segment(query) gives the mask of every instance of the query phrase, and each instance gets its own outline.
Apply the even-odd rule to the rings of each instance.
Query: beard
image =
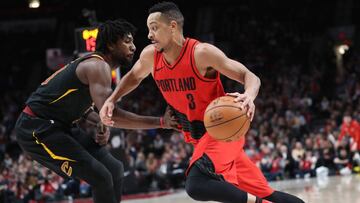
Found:
[[[118,66],[122,67],[126,67],[126,68],[131,66],[132,64],[132,59],[130,60],[125,56],[120,56],[122,57],[117,57],[116,61],[118,65]]]

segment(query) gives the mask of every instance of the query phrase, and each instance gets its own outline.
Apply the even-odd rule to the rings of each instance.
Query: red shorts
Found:
[[[198,142],[194,147],[194,152],[189,167],[205,153],[211,160],[214,165],[216,175],[217,174],[221,174],[226,181],[234,185],[240,189],[251,194],[261,198],[268,196],[272,194],[274,190],[269,186],[267,181],[263,175],[260,169],[249,159],[243,149],[245,138],[235,142],[221,142],[214,139],[206,133]]]

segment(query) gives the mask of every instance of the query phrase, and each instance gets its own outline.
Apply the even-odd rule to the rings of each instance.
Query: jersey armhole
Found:
[[[153,69],[152,74],[154,79],[155,77],[155,75],[157,71],[156,72],[156,67],[158,55],[158,53],[154,47],[154,58],[153,65]]]
[[[199,44],[198,40],[197,42],[195,42],[191,48],[190,61],[191,67],[194,73],[198,78],[199,79],[205,82],[214,82],[218,80],[220,76],[219,72],[217,70],[216,73],[216,77],[213,79],[207,78],[201,75],[197,67],[196,68],[195,55],[194,56],[195,47]]]
[[[102,60],[105,61],[105,59],[101,56],[97,54],[94,54],[89,57],[90,58],[94,57]]]

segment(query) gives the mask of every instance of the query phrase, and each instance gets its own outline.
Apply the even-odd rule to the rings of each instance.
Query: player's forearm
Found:
[[[109,98],[111,100],[115,103],[121,98],[129,93],[135,89],[141,82],[141,80],[135,77],[132,72],[130,72],[123,77],[120,81],[113,93]]]
[[[251,96],[255,99],[257,96],[261,85],[261,81],[260,80],[256,75],[249,71],[245,75],[245,81],[244,85],[245,91],[247,94]]]
[[[117,108],[114,111],[112,119],[114,122],[114,126],[112,126],[118,128],[133,129],[148,129],[161,128],[160,121],[160,117],[144,116],[139,115]]]

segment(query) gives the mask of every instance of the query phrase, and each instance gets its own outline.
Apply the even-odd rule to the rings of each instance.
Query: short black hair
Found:
[[[173,20],[177,22],[182,28],[184,24],[184,19],[183,15],[180,10],[176,4],[172,2],[168,2],[164,1],[165,2],[161,2],[154,5],[149,9],[149,14],[153,13],[158,12],[162,13],[168,20]]]
[[[107,45],[111,44],[115,44],[119,38],[123,38],[127,35],[130,34],[135,35],[136,29],[134,25],[123,19],[117,19],[115,20],[109,20],[104,23],[100,24],[98,28],[98,33],[96,41],[96,51],[105,54],[109,52]]]

